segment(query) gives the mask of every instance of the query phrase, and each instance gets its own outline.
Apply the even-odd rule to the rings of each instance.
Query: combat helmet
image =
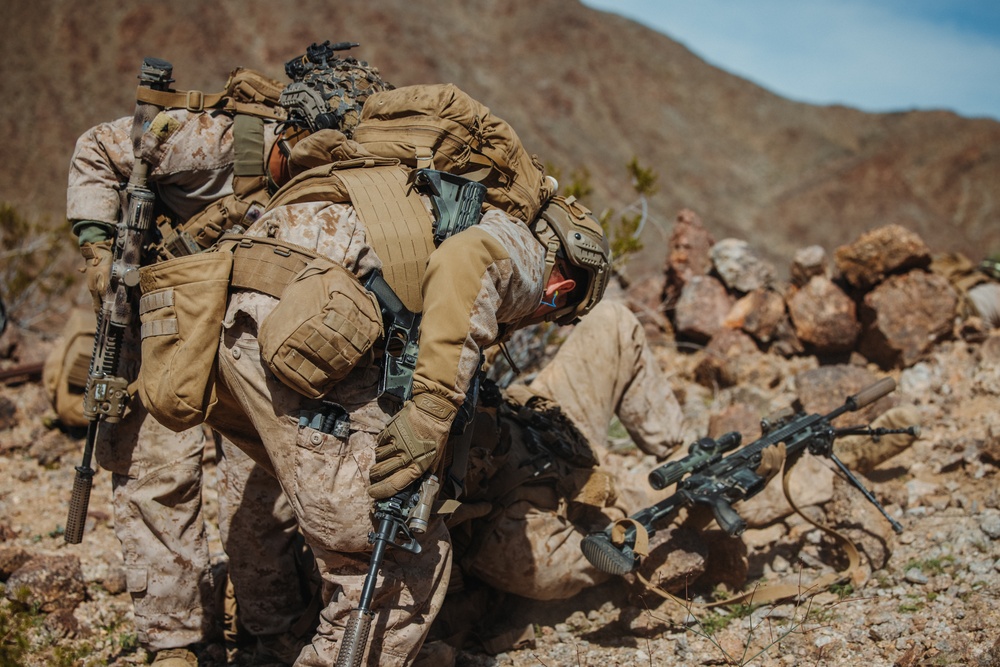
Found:
[[[546,247],[545,275],[543,283],[548,283],[556,258],[562,258],[567,262],[577,283],[578,296],[564,307],[546,314],[544,320],[553,321],[561,325],[573,323],[594,308],[603,296],[611,273],[612,256],[609,243],[600,225],[589,209],[572,197],[554,196],[547,202],[532,225],[532,230],[537,239]]]
[[[382,79],[377,68],[352,57],[339,57],[337,53],[360,45],[352,42],[331,43],[327,40],[321,44],[312,43],[304,54],[285,63],[285,72],[292,81],[281,93],[279,103],[288,113],[287,123],[310,132],[330,128],[339,130],[349,137],[358,123],[363,102],[373,93],[394,88]]]

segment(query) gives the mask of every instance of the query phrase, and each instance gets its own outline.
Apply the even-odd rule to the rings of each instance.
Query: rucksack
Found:
[[[96,314],[88,308],[77,308],[72,311],[55,345],[46,360],[43,369],[43,383],[53,408],[62,424],[69,427],[86,427],[89,421],[83,414],[83,399],[87,383],[96,327]]]
[[[546,177],[543,167],[537,157],[527,152],[512,127],[482,104],[451,83],[411,86],[375,93],[366,100],[353,139],[377,156],[399,159],[405,165],[412,168],[431,168],[456,174],[481,182],[487,188],[486,203],[528,223],[534,219],[543,205],[554,193],[554,181]]]

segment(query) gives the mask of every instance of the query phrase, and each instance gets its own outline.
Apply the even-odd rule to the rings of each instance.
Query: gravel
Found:
[[[567,601],[543,604],[523,600],[511,607],[508,623],[531,624],[536,632],[530,644],[492,656],[472,649],[458,652],[458,667],[502,666],[527,667],[662,667],[699,665],[916,667],[925,664],[1000,667],[1000,496],[996,460],[984,452],[995,451],[1000,383],[970,381],[979,370],[974,346],[951,341],[902,374],[898,398],[917,406],[924,420],[922,438],[908,450],[869,475],[873,491],[904,526],[885,568],[866,572],[866,580],[805,599],[757,607],[704,610],[693,604],[651,598],[620,578]],[[8,601],[0,605],[0,623],[29,619],[22,629],[29,646],[16,663],[28,666],[143,664],[148,657],[136,647],[119,546],[113,532],[109,474],[96,475],[88,524],[82,545],[66,545],[61,534],[82,440],[46,427],[50,416],[40,385],[0,386],[0,397],[17,406],[15,423],[0,434],[0,556],[20,548],[35,556],[77,555],[87,597],[68,614],[19,612]],[[823,540],[789,525],[790,530],[777,532],[782,550],[770,542],[750,548],[751,561],[765,563],[755,577],[816,577],[830,558]],[[684,407],[695,431],[707,417],[705,390],[691,383],[698,352],[673,360],[673,380],[690,403]],[[224,650],[214,645],[202,656],[208,664],[224,664]],[[208,472],[208,519],[214,520],[214,473]],[[44,466],[32,452],[38,442],[45,442]],[[224,559],[214,534],[215,559]]]

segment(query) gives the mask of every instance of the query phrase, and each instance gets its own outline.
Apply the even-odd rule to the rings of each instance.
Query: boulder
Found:
[[[863,330],[857,351],[884,368],[908,367],[920,359],[940,340],[951,334],[958,301],[957,295],[947,280],[939,275],[918,270],[901,275],[892,276],[866,295],[863,302],[861,316]]]
[[[822,246],[815,245],[797,250],[790,265],[790,278],[793,285],[800,287],[804,285],[814,276],[830,277],[826,251]]]
[[[32,554],[20,547],[12,546],[0,548],[0,580],[7,581],[11,575],[30,560],[33,558]]]
[[[728,432],[735,431],[741,434],[743,444],[748,444],[760,437],[761,433],[760,423],[761,417],[758,410],[745,403],[736,403],[726,407],[711,415],[708,428],[708,437],[716,438]]]
[[[642,324],[650,344],[672,347],[674,340],[674,330],[672,324],[666,315],[663,299],[665,276],[661,274],[648,277],[629,286],[626,299],[628,308],[634,313]]]
[[[6,597],[15,601],[22,590],[27,592],[26,603],[37,608],[42,612],[49,613],[61,610],[72,610],[85,599],[85,585],[79,557],[73,555],[59,556],[39,555],[31,559],[15,571],[6,581]]]
[[[684,209],[678,213],[668,245],[665,270],[666,278],[663,297],[668,306],[676,302],[685,286],[692,277],[707,274],[712,266],[709,252],[714,240],[710,233],[706,230],[697,214],[690,210]]]
[[[807,284],[793,293],[787,300],[789,314],[799,341],[819,354],[830,354],[852,351],[861,330],[854,301],[829,279],[823,276],[814,276]]]
[[[701,535],[690,527],[673,525],[660,530],[653,536],[649,554],[640,564],[638,571],[647,580],[669,592],[676,593],[681,592],[703,574],[709,554]]]
[[[745,293],[773,285],[776,272],[773,266],[754,253],[746,241],[728,237],[716,243],[710,249],[710,256],[716,272],[728,289],[741,293]]]
[[[823,366],[798,373],[794,379],[799,402],[805,412],[825,414],[842,405],[847,397],[878,381],[880,377],[866,368],[844,364],[836,364]],[[849,412],[835,420],[834,424],[842,426],[867,423],[897,404],[898,400],[893,392],[856,412]]]
[[[777,292],[771,289],[761,288],[750,292],[738,300],[727,315],[723,323],[726,327],[742,329],[760,343],[766,344],[777,338],[782,321],[787,319],[785,303],[783,297]]]
[[[836,266],[842,276],[850,285],[865,291],[880,283],[886,276],[918,267],[928,267],[932,261],[929,249],[921,237],[914,232],[900,225],[888,225],[869,231],[850,244],[837,248],[834,254]]]
[[[684,287],[674,309],[674,327],[677,335],[699,342],[706,342],[723,328],[723,321],[733,306],[733,301],[720,281],[710,276],[699,275],[691,277]]]
[[[752,339],[742,331],[734,329],[721,329],[706,345],[704,357],[695,369],[695,379],[699,384],[709,387],[715,386],[726,387],[732,386],[740,382],[742,373],[736,372],[752,360],[758,360],[763,356]]]

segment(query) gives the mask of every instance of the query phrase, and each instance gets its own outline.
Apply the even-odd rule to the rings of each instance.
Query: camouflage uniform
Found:
[[[215,443],[198,427],[176,434],[153,420],[136,399],[120,425],[103,424],[95,451],[98,463],[113,474],[116,532],[122,544],[129,590],[133,599],[138,637],[144,647],[156,651],[204,642],[218,625],[209,554],[202,513],[202,461],[206,447]],[[295,517],[283,497],[240,451],[225,445],[220,471],[229,489],[238,490],[238,500],[223,503],[219,521],[230,562],[229,567],[241,603],[241,620],[247,629],[258,635],[279,635],[287,631],[304,607],[292,554],[296,537]],[[144,156],[150,166],[149,181],[160,203],[183,221],[233,191],[233,119],[229,114],[168,111],[170,132],[154,138],[148,130],[143,140]],[[71,163],[67,201],[68,217],[78,234],[82,220],[113,227],[125,207],[125,187],[134,163],[130,117],[98,125],[79,137]],[[122,375],[130,380],[138,376],[138,323],[127,333],[121,360]],[[266,133],[265,151],[275,142],[272,124]],[[246,526],[240,516],[254,516],[253,526]]]
[[[300,527],[317,560],[323,581],[324,608],[312,644],[304,648],[295,665],[328,665],[334,662],[347,616],[358,603],[369,561],[372,500],[368,494],[369,470],[374,462],[377,437],[393,417],[377,396],[379,369],[372,359],[364,360],[322,398],[340,404],[350,415],[350,433],[346,440],[308,427],[310,414],[324,410],[320,401],[304,397],[282,383],[262,364],[256,330],[279,301],[254,290],[234,290],[230,296],[219,355],[219,402],[208,422],[275,475],[294,508]],[[450,237],[433,253],[423,287],[425,296],[443,288],[453,277],[448,268],[463,270],[459,262],[439,264],[435,258],[475,251],[477,243],[499,244],[505,252],[485,268],[479,291],[464,318],[441,317],[437,311],[448,304],[424,298],[424,321],[446,321],[465,330],[448,332],[449,348],[463,350],[453,358],[452,377],[446,379],[447,391],[463,397],[479,364],[478,350],[497,340],[501,324],[520,321],[536,308],[543,292],[544,249],[525,226],[497,210],[490,210],[473,230]],[[373,605],[378,615],[373,625],[372,646],[367,664],[400,665],[411,663],[443,601],[451,565],[451,541],[442,522],[436,518],[420,541],[424,551],[415,555],[395,548],[387,551]],[[382,265],[369,243],[365,227],[351,205],[312,202],[283,206],[268,212],[246,232],[249,237],[268,235],[321,254],[361,278]]]
[[[495,447],[491,452],[481,449],[489,437],[476,439],[470,468],[483,472],[481,479],[470,479],[470,502],[487,502],[490,514],[454,529],[461,568],[498,590],[537,600],[565,599],[609,577],[586,562],[579,545],[583,537],[638,508],[628,496],[614,491],[635,486],[644,472],[607,468],[606,436],[611,419],[616,415],[641,451],[662,459],[682,442],[683,414],[647,343],[638,319],[621,302],[603,301],[577,325],[552,360],[528,386],[511,386],[506,393],[507,402],[550,409],[555,405],[570,421],[555,426],[561,441],[596,454],[595,467],[576,465],[557,454],[539,449],[522,420],[508,409],[500,408]]]

